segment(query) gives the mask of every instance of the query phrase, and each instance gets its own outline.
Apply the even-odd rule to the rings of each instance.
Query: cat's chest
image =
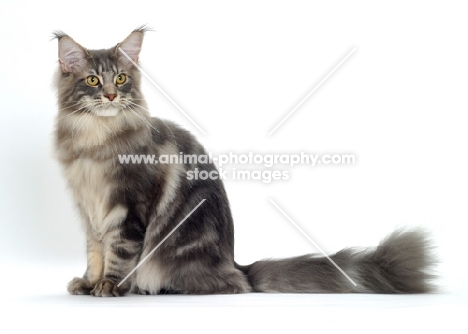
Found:
[[[110,175],[113,167],[112,161],[98,161],[91,159],[81,158],[75,160],[65,168],[65,174],[74,197],[82,212],[86,217],[92,228],[98,234],[102,232],[106,218],[113,208],[110,202],[111,195],[116,186]]]

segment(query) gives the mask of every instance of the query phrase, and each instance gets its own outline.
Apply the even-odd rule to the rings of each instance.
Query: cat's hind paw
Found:
[[[91,285],[88,280],[87,280],[83,278],[75,277],[68,284],[68,285],[67,289],[70,294],[75,295],[89,295],[93,287]]]
[[[149,295],[151,294],[150,291],[144,289],[138,288],[140,287],[135,287],[132,292],[132,293],[142,295]]]

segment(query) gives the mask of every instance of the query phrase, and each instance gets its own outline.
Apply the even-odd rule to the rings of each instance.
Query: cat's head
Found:
[[[57,80],[59,102],[65,114],[73,112],[90,114],[100,117],[110,117],[131,111],[136,105],[140,105],[143,100],[140,90],[140,74],[136,67],[146,28],[140,28],[133,31],[124,41],[109,49],[89,50],[80,45],[67,35],[61,32],[56,32],[55,36],[58,40],[58,56],[60,65]]]

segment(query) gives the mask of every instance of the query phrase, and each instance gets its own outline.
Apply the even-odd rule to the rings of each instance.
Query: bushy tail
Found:
[[[314,255],[307,255],[285,259],[275,260],[262,260],[247,266],[238,266],[247,276],[254,291],[261,292],[304,293],[343,293],[347,292],[364,293],[419,293],[430,292],[433,288],[430,281],[435,277],[428,272],[435,263],[431,255],[431,249],[426,233],[420,230],[400,230],[393,233],[381,242],[376,248],[363,250],[345,249],[329,257],[349,276],[350,280],[334,266],[330,260],[325,257]]]

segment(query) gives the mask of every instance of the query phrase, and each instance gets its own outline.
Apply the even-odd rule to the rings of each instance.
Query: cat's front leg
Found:
[[[103,276],[95,285],[91,292],[92,295],[102,297],[122,296],[129,292],[132,284],[132,278],[131,276],[119,286],[122,281],[135,267],[140,257],[144,236],[145,229],[140,220],[129,214],[122,222],[108,231],[103,239],[104,253],[104,259]]]
[[[73,295],[89,295],[94,287],[98,281],[102,279],[103,271],[103,249],[102,242],[98,241],[88,230],[87,237],[87,268],[86,272],[82,278],[76,276],[68,285],[68,292]]]

